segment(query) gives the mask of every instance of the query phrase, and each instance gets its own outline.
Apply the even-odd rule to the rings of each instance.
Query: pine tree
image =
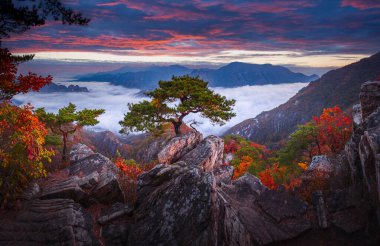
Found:
[[[226,121],[235,116],[232,110],[236,100],[227,100],[226,97],[219,95],[208,88],[208,83],[197,77],[186,76],[174,77],[169,81],[159,81],[159,88],[145,94],[150,97],[151,101],[143,100],[145,101],[135,104],[128,104],[129,111],[125,116],[123,121],[119,121],[122,127],[121,133],[127,133],[137,131],[152,131],[160,127],[165,123],[172,123],[176,134],[180,135],[180,128],[183,123],[184,118],[188,115],[194,113],[200,113],[202,117],[207,118],[214,124],[223,125]]]
[[[93,126],[99,123],[99,122],[96,118],[106,111],[102,109],[84,109],[80,111],[76,111],[76,106],[70,102],[69,105],[60,109],[57,114],[51,113],[47,113],[44,108],[40,108],[35,111],[36,115],[50,128],[53,133],[57,134],[62,136],[63,142],[62,160],[66,162],[67,148],[67,142],[69,134],[73,134],[80,128],[84,126]]]

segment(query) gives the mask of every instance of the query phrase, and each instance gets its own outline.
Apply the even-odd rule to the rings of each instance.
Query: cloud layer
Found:
[[[107,112],[99,118],[100,122],[95,128],[117,132],[121,129],[118,122],[123,119],[123,115],[127,112],[127,103],[135,103],[145,98],[137,95],[139,90],[122,87],[98,82],[100,83],[74,83],[79,85],[89,87],[90,93],[51,93],[47,94],[37,93],[30,93],[23,95],[18,95],[13,98],[24,103],[29,102],[36,107],[43,107],[50,112],[57,112],[57,110],[71,102],[77,105],[78,109],[89,108],[103,108]],[[194,119],[203,123],[196,127],[200,131],[206,135],[213,134],[220,135],[230,127],[248,118],[253,117],[263,111],[271,109],[285,102],[299,90],[308,84],[304,83],[294,83],[292,84],[269,85],[261,86],[246,86],[234,88],[212,88],[217,92],[231,99],[236,99],[235,111],[237,116],[232,119],[224,126],[213,126],[207,120],[195,115],[189,115],[184,120],[188,122]]]
[[[266,1],[254,0],[181,0],[176,1],[166,0],[153,1],[143,0],[75,0],[66,3],[93,19],[88,27],[65,26],[53,21],[42,27],[36,28],[22,35],[12,37],[4,43],[17,52],[54,52],[52,53],[42,53],[42,57],[53,58],[59,56],[57,51],[87,52],[79,55],[83,58],[95,59],[102,54],[111,59],[121,60],[116,56],[126,56],[128,61],[142,57],[143,61],[169,59],[175,61],[175,57],[180,57],[179,61],[192,60],[197,61],[211,57],[213,61],[226,62],[243,58],[256,59],[265,55],[270,60],[278,59],[274,53],[261,54],[254,51],[292,51],[285,57],[289,59],[301,56],[310,60],[315,59],[314,55],[345,54],[371,54],[379,51],[380,35],[380,3],[376,0],[270,0]],[[244,53],[237,56],[233,51]],[[335,56],[335,63],[340,58]]]

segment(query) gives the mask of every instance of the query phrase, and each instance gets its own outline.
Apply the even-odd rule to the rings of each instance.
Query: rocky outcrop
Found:
[[[3,245],[97,245],[97,241],[92,231],[93,222],[91,216],[77,203],[68,199],[51,199],[47,200],[34,200],[26,204],[24,210],[9,218],[2,219],[0,225],[0,244]]]
[[[365,123],[367,126],[360,140],[359,145],[359,154],[362,170],[364,185],[370,196],[371,200],[380,211],[380,123],[379,125],[380,117],[380,106],[376,111],[371,114],[365,119]],[[378,124],[372,124],[376,122]],[[380,223],[380,217],[379,219],[379,225]]]
[[[67,178],[61,178],[57,180],[51,179],[46,180],[47,184],[42,190],[41,199],[63,198],[70,199],[87,206],[91,201],[95,201],[106,204],[116,202],[123,202],[124,200],[123,194],[117,179],[117,170],[114,164],[109,159],[102,155],[94,152],[88,147],[82,144],[73,145],[70,155],[71,164],[66,171],[68,176]]]
[[[203,139],[201,134],[185,124],[182,124],[180,128],[181,133],[178,137],[174,132],[174,128],[170,123],[163,131],[160,135],[153,133],[140,134],[140,139],[135,139],[133,145],[131,152],[132,154],[132,158],[139,163],[143,163],[147,164],[152,163],[172,163],[178,160],[179,157],[182,156],[192,149]]]
[[[310,224],[304,217],[307,206],[301,201],[287,194],[269,190],[255,177],[248,174],[231,183],[232,172],[231,167],[222,166],[221,162],[223,155],[223,142],[219,137],[210,136],[204,140],[177,162],[170,165],[162,164],[158,165],[150,171],[141,175],[138,184],[136,208],[134,213],[136,222],[129,224],[128,229],[129,237],[122,244],[141,245],[240,245],[267,244],[295,237],[310,228]],[[125,233],[128,226],[124,226],[119,230]]]

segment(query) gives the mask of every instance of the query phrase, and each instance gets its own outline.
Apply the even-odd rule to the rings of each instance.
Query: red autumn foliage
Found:
[[[225,143],[224,148],[224,153],[230,153],[234,154],[238,149],[239,147],[236,141],[237,140],[232,139],[231,140]]]
[[[270,169],[265,169],[265,170],[259,173],[259,175],[258,175],[262,183],[270,189],[277,189],[278,185],[276,184],[274,179],[273,177]]]
[[[332,108],[328,108],[324,109],[320,117],[313,117],[313,120],[316,125],[318,129],[318,136],[317,136],[320,148],[320,153],[325,154],[337,154],[342,151],[346,143],[350,137],[352,133],[352,121],[350,117],[346,114],[337,106]]]
[[[18,57],[12,56],[8,49],[0,48],[0,100],[11,99],[15,95],[21,93],[25,93],[29,91],[37,91],[44,86],[52,82],[52,77],[50,76],[45,77],[39,76],[37,74],[29,72],[26,76],[21,74],[17,76],[17,66],[22,62],[22,58]]]

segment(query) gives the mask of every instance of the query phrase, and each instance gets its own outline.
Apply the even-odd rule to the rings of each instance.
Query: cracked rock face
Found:
[[[210,233],[206,233],[211,229],[209,222],[212,214],[212,174],[204,172],[198,168],[184,165],[186,163],[179,163],[168,166],[163,165],[152,172],[144,174],[151,180],[157,179],[163,181],[163,183],[158,183],[156,187],[152,187],[148,184],[139,187],[139,191],[142,196],[138,194],[137,208],[135,212],[137,223],[132,226],[129,239],[132,245],[180,245],[189,244],[196,242],[200,245],[207,242]]]
[[[180,160],[185,162],[189,165],[199,167],[203,170],[207,172],[212,171],[217,167],[222,165],[224,145],[224,140],[218,137],[214,136],[209,136],[199,143],[195,148],[180,159]]]
[[[27,204],[26,209],[17,214],[11,221],[3,220],[0,226],[0,244],[3,245],[97,245],[97,241],[92,232],[92,218],[82,209],[80,205],[69,199],[50,199],[48,200],[33,200]]]
[[[181,136],[177,136],[171,139],[162,149],[157,155],[158,159],[158,162],[162,164],[170,164],[175,162],[179,160],[179,158],[183,156],[195,147],[202,139],[202,134],[199,133],[194,131],[191,131]]]
[[[364,180],[364,184],[366,187],[370,196],[372,202],[378,207],[380,207],[380,142],[380,124],[375,124],[374,122],[380,122],[380,106],[377,110],[368,116],[364,123],[365,123],[367,127],[361,137],[359,144],[359,154]]]

